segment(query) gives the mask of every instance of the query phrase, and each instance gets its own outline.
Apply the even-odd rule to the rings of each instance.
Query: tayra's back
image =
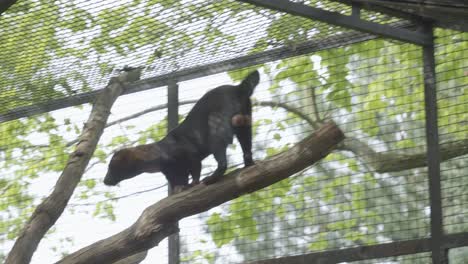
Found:
[[[160,141],[149,145],[142,145],[117,151],[111,159],[104,182],[109,185],[115,185],[121,181],[132,178],[144,172],[154,172],[161,171],[166,177],[172,186],[187,186],[190,174],[192,177],[192,184],[199,184],[201,168],[201,161],[211,153],[219,165],[211,175],[203,180],[207,185],[217,180],[226,171],[227,165],[226,149],[235,134],[242,148],[245,167],[254,164],[252,157],[251,105],[250,97],[259,81],[259,75],[256,71],[248,75],[239,85],[227,85],[216,88],[208,92],[196,103],[183,122],[173,130],[169,132],[167,136]]]
[[[232,143],[233,135],[231,125],[231,118],[235,115],[241,113],[251,115],[251,104],[250,97],[259,81],[259,73],[256,71],[252,73],[238,85],[224,85],[216,88],[209,91],[200,98],[188,114],[182,123],[171,132],[176,138],[184,137],[199,148],[204,152],[209,151],[207,147],[213,136],[222,136],[227,143]],[[210,132],[217,131],[214,133]],[[218,132],[225,131],[222,133]]]

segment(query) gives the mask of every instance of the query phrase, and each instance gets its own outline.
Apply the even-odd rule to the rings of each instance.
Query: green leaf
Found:
[[[235,236],[233,231],[229,226],[229,222],[225,222],[224,220],[219,213],[215,213],[210,216],[210,217],[206,222],[208,226],[210,232],[212,236],[214,242],[218,248],[226,244],[227,244],[233,240]]]
[[[104,163],[106,160],[108,154],[105,151],[101,149],[97,149],[94,153],[94,155],[100,162]]]
[[[96,180],[94,179],[88,179],[84,181],[85,185],[88,189],[93,189],[96,185]]]
[[[280,141],[281,139],[281,135],[279,133],[275,133],[273,137],[276,141]]]

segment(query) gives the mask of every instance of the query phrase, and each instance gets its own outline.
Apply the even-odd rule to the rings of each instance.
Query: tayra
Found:
[[[189,175],[193,176],[191,185],[200,183],[201,163],[208,155],[213,154],[218,166],[213,174],[202,181],[207,184],[213,183],[223,175],[227,168],[226,150],[228,145],[232,143],[235,134],[242,148],[245,167],[253,164],[252,153],[252,109],[250,97],[259,82],[259,72],[253,71],[238,85],[224,85],[209,91],[196,103],[183,122],[171,131],[160,141],[153,143],[119,150],[112,157],[104,181],[105,185],[115,185],[123,180],[132,178],[144,172],[162,172],[173,187],[180,186],[189,186]]]

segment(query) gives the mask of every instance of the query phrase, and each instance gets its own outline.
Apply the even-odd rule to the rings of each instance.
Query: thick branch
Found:
[[[146,251],[142,251],[142,252],[135,254],[123,259],[113,263],[114,264],[137,264],[143,261],[146,257],[148,252]]]
[[[201,184],[193,187],[188,190],[168,197],[147,208],[133,225],[119,233],[108,238],[97,242],[76,252],[71,254],[58,262],[62,264],[81,263],[111,263],[128,256],[154,247],[164,238],[177,231],[175,223],[185,217],[202,212],[247,193],[261,189],[286,178],[306,168],[326,156],[344,137],[343,133],[333,122],[324,125],[307,138],[288,150],[263,161],[259,161],[253,166],[232,172],[226,175],[218,182],[208,186]]]
[[[8,256],[5,264],[26,264],[30,262],[31,258],[39,243],[45,234],[54,224],[63,212],[79,181],[95,149],[106,124],[112,106],[118,96],[123,92],[124,88],[122,82],[126,80],[127,73],[122,73],[121,76],[112,78],[108,85],[100,94],[97,98],[94,104],[88,120],[85,125],[75,150],[70,155],[67,163],[55,186],[53,191],[36,209],[21,232]]]

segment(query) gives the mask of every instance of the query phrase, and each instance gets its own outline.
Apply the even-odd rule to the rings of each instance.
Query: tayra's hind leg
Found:
[[[174,163],[175,164],[165,164],[161,170],[161,172],[165,175],[167,179],[169,184],[169,188],[172,188],[172,193],[170,194],[175,194],[180,192],[184,190],[189,187],[188,181],[189,179],[189,169],[185,166],[178,166]]]
[[[237,114],[233,117],[231,121],[233,128],[235,134],[241,146],[243,153],[244,164],[246,167],[254,164],[252,156],[252,123],[250,115]]]
[[[191,182],[190,186],[194,186],[200,183],[201,167],[201,162],[199,161],[193,161],[191,164],[190,174],[192,175],[192,182]]]
[[[227,144],[226,144],[221,143],[217,145],[215,143],[214,146],[217,146],[215,150],[213,152],[214,157],[218,164],[217,168],[216,169],[211,176],[206,177],[203,181],[206,184],[211,184],[217,181],[225,172],[227,168],[227,159],[226,152]]]

